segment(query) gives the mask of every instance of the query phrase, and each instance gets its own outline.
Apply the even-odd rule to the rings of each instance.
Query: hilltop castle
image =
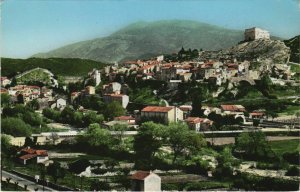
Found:
[[[258,39],[270,39],[270,33],[268,31],[255,27],[247,29],[246,29],[244,33],[245,39],[245,41],[250,41]]]

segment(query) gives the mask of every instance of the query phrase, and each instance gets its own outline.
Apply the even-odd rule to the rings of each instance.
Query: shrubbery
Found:
[[[238,179],[234,181],[233,187],[239,189],[251,190],[260,191],[296,191],[299,189],[299,185],[298,181],[294,180],[288,180],[280,178],[268,177],[263,177],[249,174],[245,173],[243,173],[237,177]]]

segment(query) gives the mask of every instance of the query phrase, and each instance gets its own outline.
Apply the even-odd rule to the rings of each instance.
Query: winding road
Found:
[[[1,179],[5,181],[6,181],[6,178],[11,178],[10,184],[11,183],[18,182],[18,185],[23,188],[24,188],[24,185],[27,185],[27,190],[30,191],[35,191],[35,189],[38,189],[38,191],[43,191],[43,186],[36,183],[23,178],[16,175],[3,170],[2,169],[1,175]],[[58,191],[51,188],[44,186],[44,191]]]

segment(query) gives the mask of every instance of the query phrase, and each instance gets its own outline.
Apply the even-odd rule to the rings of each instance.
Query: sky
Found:
[[[174,19],[178,19],[191,20],[208,23],[231,29],[236,29],[243,30],[255,26],[268,30],[273,35],[287,39],[300,34],[300,0],[88,0],[90,1],[79,0],[1,0],[1,31],[0,38],[1,52],[1,57],[22,58],[27,58],[36,53],[49,51],[68,44],[80,41],[107,36],[113,32],[131,23],[138,21],[152,21]]]

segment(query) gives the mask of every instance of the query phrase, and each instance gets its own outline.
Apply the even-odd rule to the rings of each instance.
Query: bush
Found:
[[[279,178],[267,177],[263,177],[255,175],[248,174],[246,173],[241,173],[243,174],[237,176],[238,179],[234,181],[233,187],[239,189],[249,190],[262,191],[297,191],[299,187],[298,181]]]
[[[24,137],[31,136],[32,130],[32,128],[22,120],[18,118],[8,117],[10,118],[4,118],[1,123],[2,133],[3,133],[17,137]]]
[[[178,186],[176,184],[166,183],[162,183],[161,185],[161,189],[167,191],[179,191]]]
[[[294,164],[298,165],[300,161],[300,157],[299,152],[295,151],[293,152],[287,152],[282,155],[283,159],[292,164]]]
[[[287,171],[285,175],[288,176],[299,176],[300,175],[300,171],[299,168],[298,168],[295,166],[291,166]]]
[[[229,188],[229,187],[228,183],[224,183],[211,181],[202,181],[204,182],[199,182],[189,183],[186,185],[184,189],[188,191],[195,191],[211,189],[222,188]]]

